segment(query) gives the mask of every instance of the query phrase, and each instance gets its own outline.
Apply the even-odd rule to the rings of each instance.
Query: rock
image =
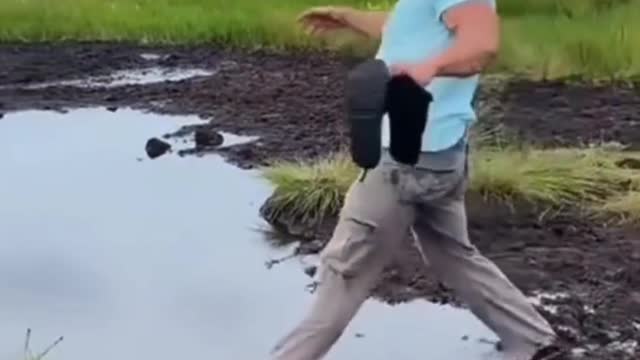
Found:
[[[157,138],[151,138],[146,142],[145,150],[150,159],[154,159],[158,157],[163,155],[171,149],[171,145],[168,143],[161,140]]]
[[[116,106],[110,106],[106,107],[106,110],[112,112],[116,112],[118,109],[118,107]]]
[[[2,113],[0,113],[0,118],[1,120],[4,116],[4,114]]]
[[[195,130],[194,134],[194,138],[196,145],[196,147],[200,148],[205,147],[214,147],[218,146],[222,144],[224,140],[223,136],[217,132],[209,129],[204,128]]]
[[[314,277],[317,271],[317,266],[309,266],[304,269],[305,274],[312,278]]]

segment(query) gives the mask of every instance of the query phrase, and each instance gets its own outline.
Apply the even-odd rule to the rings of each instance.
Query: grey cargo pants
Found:
[[[529,360],[538,349],[554,340],[555,334],[549,325],[520,292],[491,261],[485,257],[469,242],[464,197],[468,176],[467,157],[452,169],[433,171],[432,160],[424,153],[415,168],[394,162],[386,152],[379,166],[371,171],[362,179],[356,180],[347,193],[339,221],[329,242],[322,252],[318,286],[313,304],[305,319],[277,344],[272,353],[272,358],[280,360],[317,360],[324,357],[368,297],[378,277],[406,236],[411,232],[428,261],[435,276],[453,288],[474,314],[499,336],[503,344],[505,358],[511,360]]]

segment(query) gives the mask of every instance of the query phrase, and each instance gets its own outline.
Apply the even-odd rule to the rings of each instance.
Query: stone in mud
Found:
[[[171,150],[171,145],[168,143],[161,140],[157,138],[151,138],[146,142],[145,150],[150,159],[154,159],[165,154],[167,152]]]
[[[317,271],[317,266],[309,266],[304,269],[305,274],[312,278],[316,275]]]
[[[196,145],[196,147],[201,148],[210,147],[214,147],[218,146],[222,144],[224,140],[223,136],[219,133],[210,129],[203,128],[195,130],[194,134],[194,138]]]

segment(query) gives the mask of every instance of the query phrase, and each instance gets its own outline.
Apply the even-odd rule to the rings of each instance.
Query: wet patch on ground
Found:
[[[156,83],[173,82],[203,76],[212,76],[216,71],[211,71],[199,69],[183,68],[169,68],[151,67],[131,70],[121,70],[102,76],[92,76],[75,79],[36,83],[25,85],[18,85],[18,88],[27,89],[44,89],[52,87],[102,88],[113,88],[128,85],[146,85]]]
[[[66,113],[28,111],[9,114],[0,124],[0,161],[3,171],[0,196],[0,284],[0,359],[20,359],[27,327],[35,330],[30,345],[39,352],[61,335],[65,338],[45,359],[154,359],[163,360],[189,358],[234,359],[266,359],[272,344],[302,317],[312,297],[306,289],[311,280],[303,272],[303,264],[292,261],[267,269],[264,262],[288,253],[289,247],[274,247],[264,240],[262,229],[268,225],[258,216],[258,207],[273,190],[253,172],[232,167],[219,156],[181,158],[173,152],[151,160],[145,156],[144,142],[185,125],[197,125],[203,121],[197,117],[162,116],[125,109],[115,113],[102,109],[73,109]],[[363,358],[381,360],[393,357],[408,358],[428,340],[432,359],[447,360],[495,355],[493,348],[482,340],[494,335],[466,311],[419,301],[396,307],[374,300],[368,302],[330,356],[337,359]],[[385,340],[390,325],[408,334],[390,343]],[[226,133],[224,147],[252,140]],[[178,139],[166,140],[176,151],[188,145]],[[435,328],[431,324],[435,321],[446,325]]]
[[[12,86],[0,90],[0,114],[29,109],[49,109],[61,111],[82,104],[108,107],[115,111],[124,107],[151,110],[167,114],[188,114],[197,116],[202,122],[167,131],[164,141],[190,140],[180,150],[183,155],[217,153],[243,168],[265,165],[272,159],[308,159],[341,149],[347,142],[342,108],[344,74],[357,59],[344,59],[324,54],[277,54],[260,51],[238,52],[206,48],[142,48],[124,45],[94,44],[55,46],[0,46],[0,86]],[[478,247],[501,266],[513,280],[533,298],[540,291],[569,296],[540,299],[540,307],[564,338],[574,344],[584,359],[635,359],[639,350],[627,351],[640,336],[640,284],[636,275],[640,272],[640,237],[635,229],[608,228],[600,224],[570,215],[540,220],[537,209],[520,209],[515,214],[500,206],[469,198],[471,236]],[[481,114],[480,129],[491,129],[503,124],[523,142],[547,145],[579,145],[615,141],[640,150],[640,95],[631,87],[518,81],[504,84],[485,83],[477,98]],[[389,267],[375,292],[375,296],[394,304],[424,297],[439,302],[456,302],[455,297],[423,268],[422,260],[409,239],[397,262]],[[115,88],[80,88],[69,86],[53,86],[45,90],[25,88],[30,84],[90,76],[104,76],[119,70],[147,68],[151,66],[175,68],[197,68],[216,72],[212,75],[158,83],[119,86]],[[225,132],[257,137],[251,142],[231,147],[197,146],[196,137],[207,138],[207,133],[221,134]],[[313,253],[321,249],[333,227],[329,221],[302,244],[301,252]]]

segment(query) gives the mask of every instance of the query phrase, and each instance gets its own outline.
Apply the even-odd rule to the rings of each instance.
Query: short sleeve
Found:
[[[444,13],[449,9],[456,6],[461,5],[465,3],[485,3],[491,5],[493,8],[495,5],[495,0],[434,0],[434,5],[437,18],[441,19]]]

